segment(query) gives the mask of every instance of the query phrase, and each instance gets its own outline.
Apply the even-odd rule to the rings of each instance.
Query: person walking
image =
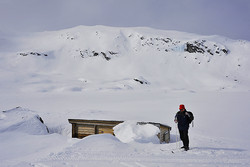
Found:
[[[188,151],[189,149],[189,137],[188,135],[189,125],[192,121],[193,119],[193,115],[192,113],[187,111],[183,103],[179,106],[179,110],[176,114],[174,121],[178,124],[178,128],[180,136],[180,140],[181,139],[183,143],[183,147],[180,148],[184,148],[185,151]]]

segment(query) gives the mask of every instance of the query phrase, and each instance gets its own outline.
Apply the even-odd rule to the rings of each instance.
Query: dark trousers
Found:
[[[179,130],[180,137],[181,141],[182,139],[183,145],[185,148],[189,148],[189,141],[188,130]]]

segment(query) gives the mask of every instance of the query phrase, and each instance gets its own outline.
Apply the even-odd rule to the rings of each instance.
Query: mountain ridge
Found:
[[[116,90],[146,88],[158,88],[170,90],[204,91],[231,90],[249,91],[250,79],[248,74],[250,62],[247,56],[250,52],[250,43],[247,41],[237,41],[218,36],[200,36],[195,34],[173,31],[158,30],[149,28],[123,28],[99,26],[88,27],[86,26],[79,26],[73,28],[57,31],[33,33],[27,36],[13,39],[16,46],[9,46],[15,48],[15,52],[0,53],[2,55],[9,55],[2,58],[3,62],[9,64],[16,69],[15,73],[21,73],[18,76],[23,87],[35,87],[34,91],[73,90],[81,91],[90,89],[101,90]],[[144,81],[151,84],[141,84],[135,80]],[[31,81],[27,83],[21,78],[25,78]],[[37,84],[30,84],[35,79]],[[38,87],[51,87],[46,89],[42,89]],[[43,79],[37,77],[42,75]],[[20,88],[24,90],[28,89]]]

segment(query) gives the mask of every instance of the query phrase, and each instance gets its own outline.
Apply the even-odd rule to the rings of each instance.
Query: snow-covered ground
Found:
[[[250,43],[246,41],[236,41],[217,36],[204,36],[172,31],[163,31],[145,28],[116,28],[99,26],[91,27],[80,26],[70,29],[54,32],[47,32],[28,34],[24,36],[10,36],[1,34],[0,41],[0,99],[1,103],[0,122],[0,166],[35,167],[60,166],[106,166],[110,167],[125,166],[137,167],[176,166],[245,166],[250,166],[249,125],[250,73]],[[116,137],[108,134],[89,136],[83,139],[71,139],[71,126],[67,120],[73,118],[83,119],[125,120],[127,124],[116,127]],[[194,127],[190,127],[190,151],[184,152],[178,149],[182,145],[176,133],[176,126],[173,119],[178,107],[182,103],[186,105],[187,109],[193,112],[195,117]],[[155,128],[135,125],[135,121],[147,121],[158,122],[172,126],[171,142],[167,144],[159,144],[153,135],[158,132]]]

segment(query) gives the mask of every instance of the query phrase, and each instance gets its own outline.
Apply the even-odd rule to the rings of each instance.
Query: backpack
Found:
[[[189,124],[194,120],[194,116],[192,112],[188,111],[187,112],[189,115]]]

